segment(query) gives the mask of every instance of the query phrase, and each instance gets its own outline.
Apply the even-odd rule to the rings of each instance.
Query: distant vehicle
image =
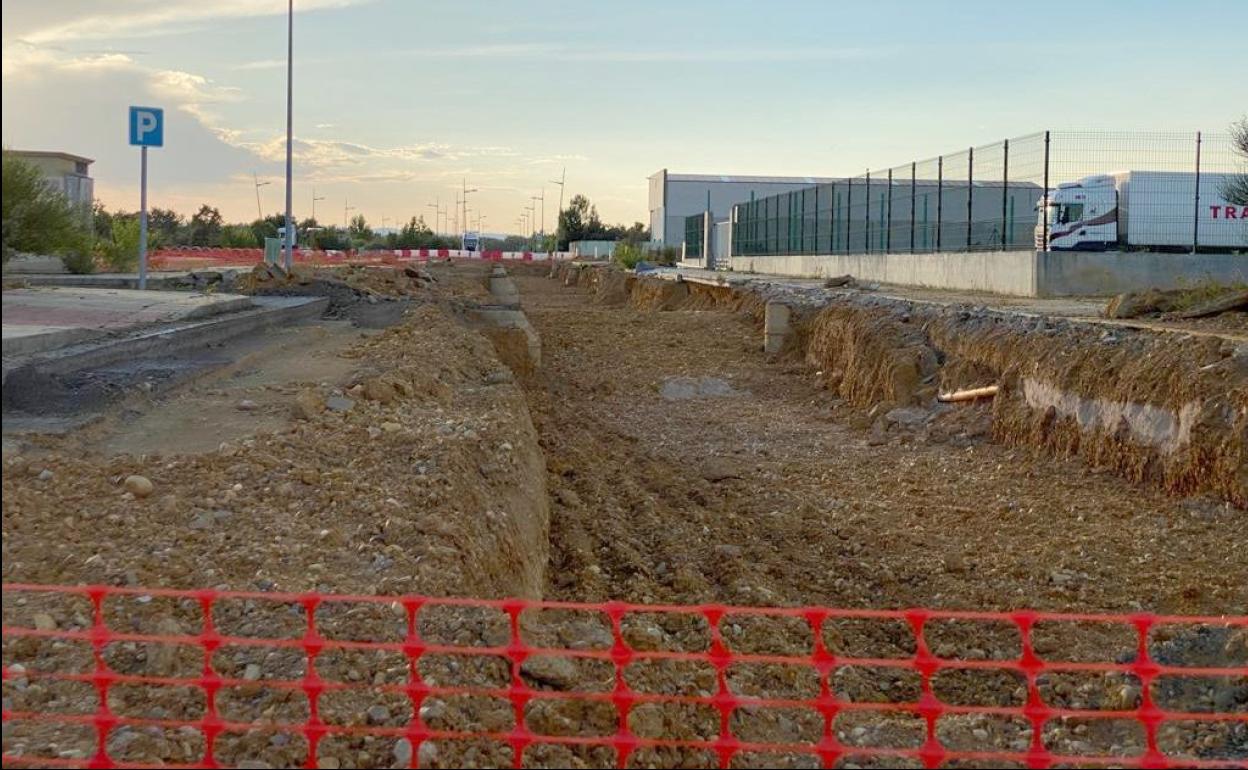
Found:
[[[1187,251],[1192,248],[1194,235],[1201,250],[1248,250],[1248,207],[1233,204],[1224,199],[1221,192],[1233,175],[1222,173],[1201,174],[1199,203],[1195,200],[1196,174],[1187,172],[1126,171],[1110,174],[1089,176],[1077,182],[1063,183],[1049,193],[1048,212],[1040,212],[1035,232],[1036,248],[1044,249],[1044,218],[1048,219],[1048,250],[1130,250]]]
[[[480,239],[479,233],[473,232],[464,232],[462,239],[462,249],[469,251],[479,251]]]

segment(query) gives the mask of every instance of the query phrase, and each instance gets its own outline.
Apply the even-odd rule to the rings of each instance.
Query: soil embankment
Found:
[[[922,409],[924,422],[935,427],[966,420],[968,411],[987,412],[979,421],[998,442],[1042,449],[1058,457],[1077,457],[1094,467],[1111,469],[1134,482],[1157,485],[1175,495],[1205,494],[1248,507],[1248,346],[1216,336],[1120,329],[971,308],[952,308],[875,297],[868,293],[841,294],[818,303],[808,296],[788,297],[797,312],[790,348],[816,370],[827,387],[851,405],[871,409]],[[627,301],[640,310],[718,309],[745,314],[760,323],[767,295],[755,290],[632,277]],[[936,404],[937,393],[996,384],[1000,388],[992,402],[954,408]],[[617,303],[619,279],[604,268],[561,268],[581,273],[576,282]]]

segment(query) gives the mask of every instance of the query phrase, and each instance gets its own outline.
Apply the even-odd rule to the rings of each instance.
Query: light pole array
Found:
[[[559,185],[560,190],[559,203],[559,207],[557,212],[556,235],[556,251],[558,245],[557,241],[558,227],[558,216],[560,216],[562,212],[563,197],[566,178],[566,166],[564,166],[561,175],[561,179],[557,181],[551,179],[551,183]]]
[[[440,203],[428,203],[427,206],[435,209],[435,218],[433,228],[436,234],[440,234],[438,220],[440,213]]]
[[[467,204],[467,195],[478,191],[477,187],[470,189],[466,187],[466,177],[462,181],[462,204],[464,207],[463,228],[465,233],[469,225]]]
[[[292,207],[292,171],[293,97],[293,0],[288,0],[288,39],[286,149],[286,185],[285,208],[285,265],[288,272],[293,269],[293,256],[294,234]]]
[[[540,225],[538,229],[540,233],[544,236],[545,219],[544,210],[544,188],[543,186],[541,196],[531,196],[531,200],[541,202],[541,214]]]
[[[255,189],[257,205],[258,219],[263,219],[264,217],[262,211],[260,195],[260,187],[271,184],[270,180],[262,181],[264,182],[259,181],[256,172],[253,171],[253,178]]]
[[[315,212],[316,208],[316,202],[325,200],[327,199],[323,196],[318,197],[316,194],[315,188],[313,186],[311,203],[312,215],[311,217],[314,222],[316,220],[316,216]]]

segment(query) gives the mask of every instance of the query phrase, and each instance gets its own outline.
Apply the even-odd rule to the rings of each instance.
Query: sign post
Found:
[[[147,173],[148,147],[163,147],[163,110],[158,108],[131,106],[129,110],[129,144],[141,147],[141,195],[139,253],[139,289],[146,289],[147,277],[147,242],[148,224],[147,201]]]

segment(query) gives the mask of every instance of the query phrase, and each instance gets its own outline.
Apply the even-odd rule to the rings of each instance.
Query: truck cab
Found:
[[[1109,175],[1087,177],[1079,182],[1063,183],[1049,193],[1047,210],[1043,210],[1043,199],[1037,203],[1038,217],[1035,233],[1036,249],[1045,250],[1044,236],[1047,217],[1048,244],[1046,250],[1104,250],[1117,247],[1119,239],[1118,226],[1118,196],[1114,177]]]

